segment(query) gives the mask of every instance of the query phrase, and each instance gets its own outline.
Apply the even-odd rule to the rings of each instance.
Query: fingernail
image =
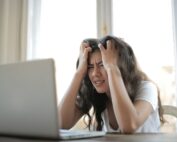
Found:
[[[99,43],[98,45],[99,49],[101,47],[101,43]]]

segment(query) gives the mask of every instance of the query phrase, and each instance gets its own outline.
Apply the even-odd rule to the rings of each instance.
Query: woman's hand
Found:
[[[84,42],[83,42],[80,47],[79,61],[78,70],[78,71],[84,74],[85,75],[87,71],[87,67],[88,53],[92,51],[91,47],[89,47],[89,44]]]
[[[116,67],[117,69],[118,56],[118,52],[115,46],[115,44],[113,40],[109,40],[105,43],[107,44],[107,48],[103,47],[103,45],[101,44],[98,45],[100,49],[102,57],[103,64],[105,69],[108,70],[108,69]]]

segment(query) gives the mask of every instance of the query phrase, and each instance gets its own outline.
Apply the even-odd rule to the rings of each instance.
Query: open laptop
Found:
[[[56,83],[55,78],[55,64],[53,59],[42,59],[38,60],[33,60],[22,62],[0,65],[0,135],[29,137],[33,138],[58,139],[76,139],[93,137],[104,136],[106,132],[102,132],[76,131],[65,131],[61,131],[58,124],[57,103]]]

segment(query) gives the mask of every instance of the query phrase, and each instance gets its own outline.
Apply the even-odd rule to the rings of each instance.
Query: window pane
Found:
[[[92,37],[96,37],[97,33],[96,32],[96,0],[79,0],[75,1],[71,0],[41,0],[41,11],[39,36],[38,38],[39,40],[37,48],[35,49],[33,53],[34,58],[47,58],[51,57],[55,59],[56,63],[57,83],[58,95],[59,101],[69,85],[72,78],[76,65],[76,61],[79,54],[79,50],[81,41],[85,38]]]
[[[122,38],[130,44],[135,52],[135,53],[142,68],[152,79],[159,83],[159,85],[161,88],[162,96],[169,96],[173,98],[165,99],[164,103],[175,104],[173,96],[174,94],[174,78],[175,80],[174,73],[174,51],[172,27],[172,18],[171,1],[161,0],[133,0],[135,1],[129,0],[114,0],[113,3],[113,30],[114,34]]]

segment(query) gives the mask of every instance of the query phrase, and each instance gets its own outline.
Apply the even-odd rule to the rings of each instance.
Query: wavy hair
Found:
[[[143,81],[150,80],[147,76],[139,67],[137,63],[135,55],[131,47],[125,41],[120,38],[113,36],[108,35],[100,39],[101,40],[95,39],[86,39],[82,42],[85,42],[89,44],[92,49],[91,54],[98,50],[100,50],[98,46],[99,42],[100,43],[106,48],[106,42],[107,40],[111,40],[117,49],[118,59],[118,66],[120,70],[126,89],[131,100],[133,102],[138,90],[139,86],[142,80]],[[85,116],[88,116],[89,120],[86,124],[89,129],[90,129],[93,117],[94,116],[91,116],[89,112],[91,108],[92,107],[93,107],[96,120],[97,123],[96,130],[101,131],[104,123],[101,116],[103,111],[106,109],[106,106],[108,99],[107,95],[104,93],[99,94],[93,86],[88,76],[88,74],[86,74],[81,84],[79,92],[77,97],[76,102],[77,107],[81,110],[81,112],[85,114]],[[158,91],[158,100],[160,120],[163,122],[163,113],[161,105],[161,103],[159,95],[159,88]],[[76,67],[78,67],[79,61],[78,59],[77,62]]]

